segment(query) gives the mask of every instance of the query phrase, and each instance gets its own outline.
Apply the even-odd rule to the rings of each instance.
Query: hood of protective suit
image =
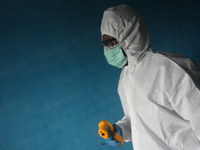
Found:
[[[120,5],[120,6],[109,8],[108,9],[104,11],[103,17],[101,25],[101,32],[102,36],[105,34],[114,37],[121,45],[127,55],[128,59],[128,65],[134,65],[140,61],[144,55],[143,55],[145,51],[147,51],[150,47],[150,40],[148,32],[141,18],[136,11],[128,6],[124,5]]]

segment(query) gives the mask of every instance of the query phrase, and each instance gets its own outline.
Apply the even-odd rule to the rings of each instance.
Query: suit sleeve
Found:
[[[124,116],[121,121],[120,119],[116,124],[121,127],[122,131],[122,135],[124,139],[125,142],[127,142],[131,141],[132,137],[131,139],[131,130],[130,121],[127,120],[126,116]]]

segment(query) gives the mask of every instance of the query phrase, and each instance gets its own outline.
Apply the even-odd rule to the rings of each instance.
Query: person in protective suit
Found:
[[[200,150],[200,93],[199,89],[200,85],[200,69],[197,64],[190,59],[181,55],[162,52],[156,52],[151,49],[149,34],[141,18],[135,10],[125,5],[120,5],[120,6],[109,8],[104,11],[101,27],[101,31],[104,48],[104,54],[109,64],[122,69],[118,86],[118,91],[125,116],[115,124],[115,130],[124,137],[125,142],[132,141],[134,150]],[[106,139],[107,142],[114,147],[121,144],[111,139]]]

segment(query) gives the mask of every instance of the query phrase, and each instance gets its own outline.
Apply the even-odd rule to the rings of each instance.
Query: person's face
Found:
[[[104,43],[109,43],[107,44],[110,45],[112,47],[118,44],[119,43],[114,37],[104,34],[102,38],[103,38],[103,41]],[[123,48],[122,49],[124,56],[126,56],[127,58],[127,56]],[[111,41],[112,42],[110,42],[110,41]],[[109,41],[109,42],[108,42],[108,41]],[[109,47],[109,46],[108,46],[108,47]]]

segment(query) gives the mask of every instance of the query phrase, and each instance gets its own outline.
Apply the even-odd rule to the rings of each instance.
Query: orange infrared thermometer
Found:
[[[114,140],[118,142],[121,142],[120,146],[122,146],[124,144],[124,140],[122,136],[118,135],[115,131],[114,133],[114,128],[107,120],[103,120],[97,125],[99,126],[99,130],[98,133],[102,138],[107,139],[109,137]]]

